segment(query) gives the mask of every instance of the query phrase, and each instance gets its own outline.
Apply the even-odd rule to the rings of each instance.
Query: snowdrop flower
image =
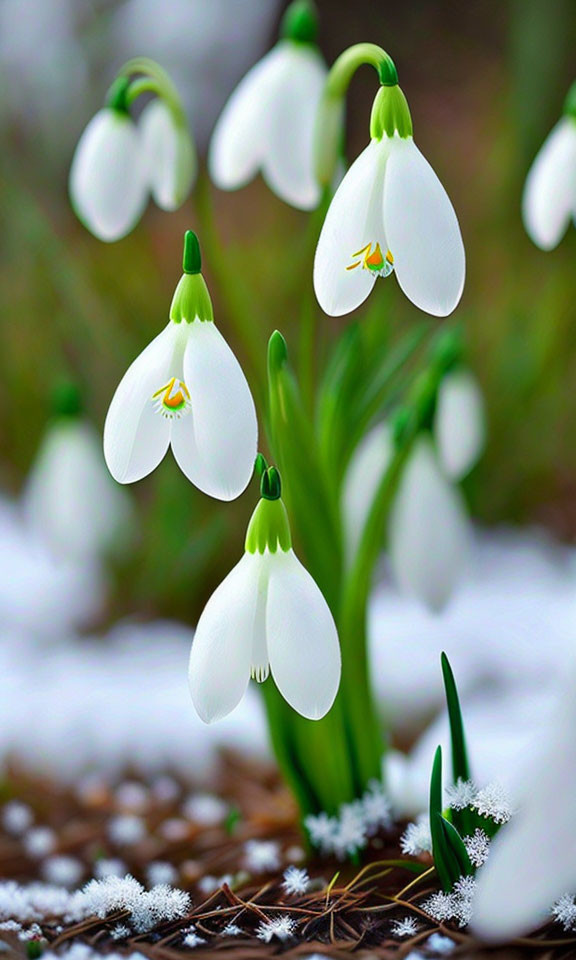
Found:
[[[361,540],[375,495],[392,458],[394,448],[393,443],[392,431],[387,423],[380,423],[373,427],[359,443],[350,461],[344,480],[342,499],[342,509],[348,558],[353,558]]]
[[[416,442],[403,471],[390,514],[389,525],[389,556],[392,573],[401,590],[416,597],[433,610],[439,610],[446,604],[464,569],[469,547],[469,527],[463,502],[458,490],[451,486],[439,465],[431,440],[422,435]]]
[[[280,477],[274,467],[262,473],[261,498],[249,524],[244,555],[212,596],[200,618],[192,645],[189,673],[191,695],[198,714],[204,722],[210,723],[227,715],[236,707],[244,695],[250,676],[262,683],[270,672],[281,694],[296,711],[308,719],[320,719],[330,710],[340,682],[341,662],[337,631],[329,608],[317,585],[293,553],[287,513],[280,497]]]
[[[111,88],[106,106],[94,116],[82,134],[76,149],[71,169],[69,186],[72,205],[80,220],[99,239],[110,242],[120,239],[130,232],[139,220],[151,194],[158,205],[165,210],[174,210],[181,205],[190,191],[196,170],[195,153],[182,106],[172,83],[163,70],[151,61],[140,59],[127,62]],[[130,105],[143,92],[153,92],[158,96],[145,107],[138,125],[130,116]],[[142,79],[130,79],[133,73],[145,73]]]
[[[58,392],[55,403],[57,416],[47,429],[25,487],[22,500],[23,513],[29,527],[36,532],[57,556],[77,560],[97,559],[116,546],[122,546],[131,536],[133,518],[132,507],[125,491],[120,490],[110,477],[102,453],[101,441],[93,427],[82,418],[79,392],[71,385],[64,385]]]
[[[454,310],[461,297],[465,275],[465,254],[456,213],[440,181],[413,141],[411,117],[405,97],[398,84],[396,69],[386,53],[373,45],[361,44],[346,51],[335,63],[330,73],[323,102],[325,118],[320,117],[318,155],[322,157],[322,127],[330,125],[332,113],[338,113],[338,106],[354,68],[362,62],[370,62],[379,72],[381,85],[373,104],[369,144],[352,165],[340,184],[328,211],[318,243],[314,266],[314,285],[319,305],[330,316],[341,316],[357,308],[367,298],[377,279],[395,273],[401,289],[417,307],[435,316],[446,316]]]
[[[576,863],[574,853],[574,821],[576,814],[576,749],[574,731],[576,723],[575,670],[573,665],[560,692],[555,711],[542,735],[540,745],[531,754],[518,795],[518,810],[492,841],[488,862],[479,872],[474,917],[474,929],[484,940],[499,941],[525,934],[545,921],[553,904],[567,891],[576,889]]]
[[[434,427],[434,433],[440,461],[448,478],[455,481],[462,479],[474,466],[481,454],[485,443],[485,424],[483,399],[477,382],[470,372],[462,368],[458,368],[445,375],[438,390]]]
[[[233,500],[246,488],[252,474],[257,445],[257,424],[255,408],[248,384],[234,355],[214,324],[211,301],[202,275],[198,239],[189,230],[185,236],[184,273],[174,295],[168,324],[129,367],[113,397],[104,427],[104,453],[109,470],[119,483],[129,483],[142,479],[158,466],[170,445],[178,464],[189,480],[205,493],[222,500]]]
[[[576,215],[576,83],[569,92],[565,105],[564,114],[548,136],[536,157],[528,174],[523,194],[522,209],[524,224],[529,236],[537,246],[546,251],[555,248],[562,238],[570,221]]]
[[[297,208],[307,210],[316,207],[320,198],[320,189],[314,175],[313,146],[316,115],[327,72],[322,58],[314,42],[317,28],[316,15],[308,0],[295,0],[288,9],[283,20],[283,37],[273,49],[248,72],[231,97],[215,127],[208,159],[210,174],[215,184],[223,190],[232,190],[246,185],[260,169],[269,187],[283,200]]]

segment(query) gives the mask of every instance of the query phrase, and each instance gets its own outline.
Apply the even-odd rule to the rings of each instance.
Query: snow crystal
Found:
[[[231,922],[226,925],[222,931],[222,936],[236,936],[241,935],[243,931],[240,926],[233,922]]]
[[[85,868],[82,862],[78,859],[74,857],[66,855],[55,855],[45,860],[42,865],[41,869],[42,875],[44,880],[51,884],[64,887],[73,887],[77,885],[83,876]]]
[[[449,937],[443,935],[435,931],[425,942],[427,948],[441,954],[447,954],[453,951],[456,946],[456,942]]]
[[[498,824],[503,824],[507,822],[512,815],[512,808],[509,796],[502,784],[495,782],[479,791],[472,806],[481,815],[491,819]]]
[[[208,896],[221,888],[225,884],[230,887],[234,884],[234,878],[232,874],[227,874],[220,877],[216,877],[211,875],[207,875],[201,878],[198,882],[198,887],[201,893]]]
[[[407,916],[400,920],[393,920],[391,923],[391,931],[393,935],[400,938],[414,936],[418,931],[419,925],[415,919],[411,916]]]
[[[120,877],[124,877],[127,872],[126,864],[121,860],[117,858],[101,858],[95,862],[93,869],[95,879],[103,879],[110,876]]]
[[[87,911],[103,918],[113,911],[126,910],[136,932],[147,932],[162,921],[171,920],[184,916],[190,908],[190,896],[183,891],[172,888],[165,884],[158,885],[146,892],[142,885],[128,874],[125,878],[110,876],[102,880],[92,880],[84,888],[81,895],[84,899]]]
[[[408,855],[417,856],[423,853],[432,851],[432,842],[430,830],[429,819],[427,815],[422,814],[416,822],[409,823],[401,837],[400,844],[402,852]]]
[[[40,859],[45,857],[52,853],[56,845],[56,834],[51,828],[39,826],[31,828],[23,837],[23,844],[26,852],[31,858]]]
[[[272,872],[278,869],[280,865],[280,849],[278,843],[271,841],[249,840],[244,844],[244,865],[247,870],[252,873],[261,873]]]
[[[5,805],[2,814],[2,825],[7,834],[14,836],[19,836],[26,832],[32,824],[34,820],[34,816],[31,808],[27,805],[14,800]]]
[[[205,793],[203,794],[196,794],[189,797],[182,806],[182,810],[185,816],[190,820],[202,826],[214,826],[220,823],[227,817],[229,810],[228,804],[220,798],[211,794]]]
[[[333,851],[334,838],[338,825],[335,817],[331,817],[323,811],[317,815],[310,815],[305,818],[304,824],[309,833],[312,844],[323,852],[328,853]]]
[[[109,821],[108,828],[108,835],[111,841],[120,846],[130,846],[138,843],[146,836],[146,826],[143,820],[138,816],[131,814],[117,815]]]
[[[477,797],[477,789],[474,783],[470,780],[465,780],[459,777],[455,784],[451,784],[446,790],[447,802],[448,806],[453,810],[460,811],[468,807],[472,807]]]
[[[154,886],[164,884],[172,884],[177,880],[179,875],[177,870],[171,863],[162,861],[154,861],[149,864],[146,871],[147,881],[150,886]]]
[[[563,925],[565,931],[572,931],[576,930],[576,904],[573,896],[564,893],[554,904],[551,912],[554,919]]]
[[[198,934],[194,925],[191,925],[182,931],[183,937],[183,944],[190,948],[194,948],[206,942],[205,939]]]
[[[125,781],[115,790],[115,798],[117,803],[120,807],[133,813],[140,813],[147,809],[149,802],[149,791],[143,784],[136,781]]]
[[[451,893],[437,892],[431,895],[422,905],[423,909],[431,916],[439,922],[450,920],[456,920],[461,928],[468,925],[472,918],[473,897],[474,897],[476,880],[472,877],[461,877],[456,883]]]
[[[473,835],[464,837],[463,841],[472,864],[476,867],[480,867],[487,861],[490,848],[490,839],[484,830],[477,828]]]
[[[361,800],[362,808],[366,830],[368,835],[372,835],[382,828],[389,828],[392,824],[391,802],[385,792],[383,784],[378,781],[372,781],[369,785],[368,789]]]
[[[289,916],[285,915],[283,916],[279,915],[266,921],[263,921],[256,930],[256,936],[266,943],[270,943],[274,937],[282,941],[285,941],[291,938],[294,932],[296,924],[294,920]]]
[[[310,885],[310,879],[306,869],[300,869],[294,866],[289,866],[285,871],[282,885],[287,895],[300,895],[306,893]]]
[[[381,783],[373,781],[361,799],[342,805],[336,816],[330,816],[324,812],[317,815],[310,815],[304,821],[313,845],[325,853],[332,853],[341,859],[355,855],[367,845],[369,837],[373,836],[379,829],[388,827],[392,824],[391,805]]]
[[[117,940],[126,939],[131,936],[131,932],[130,927],[124,924],[117,924],[111,929],[110,934],[113,939]]]

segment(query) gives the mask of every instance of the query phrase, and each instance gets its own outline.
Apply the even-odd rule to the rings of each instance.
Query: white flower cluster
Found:
[[[565,931],[576,931],[576,903],[574,897],[569,894],[563,894],[554,904],[551,912],[554,919],[558,922],[562,924]]]
[[[432,917],[440,923],[450,920],[457,921],[460,927],[465,927],[470,923],[473,913],[473,901],[476,885],[475,877],[460,877],[450,893],[438,892],[431,895],[422,905],[423,909]]]
[[[417,856],[425,852],[431,853],[432,849],[432,841],[429,822],[429,818],[427,814],[422,814],[416,821],[408,824],[400,840],[400,844],[402,852],[408,855]]]
[[[292,937],[297,923],[288,915],[279,915],[262,922],[256,930],[256,936],[265,943],[270,943],[274,937],[282,941],[286,941]]]
[[[391,805],[382,785],[379,781],[372,781],[368,790],[361,799],[342,805],[337,815],[332,817],[325,813],[308,816],[305,820],[305,826],[309,833],[312,843],[324,853],[336,855],[340,860],[353,855],[366,847],[369,837],[373,836],[379,829],[391,827],[392,821]]]
[[[502,784],[494,782],[479,790],[472,781],[465,781],[460,778],[455,784],[447,789],[447,800],[450,808],[457,811],[467,808],[473,809],[482,816],[492,820],[499,825],[508,822],[513,812],[510,799]]]

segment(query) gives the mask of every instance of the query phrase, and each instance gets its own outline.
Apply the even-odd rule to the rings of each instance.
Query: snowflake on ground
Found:
[[[499,782],[493,782],[478,792],[472,807],[481,815],[491,819],[498,824],[504,824],[510,819],[513,811],[511,805],[510,799],[504,787]]]
[[[205,939],[198,934],[194,925],[192,925],[181,932],[183,932],[183,944],[191,949],[206,943]]]
[[[394,936],[401,938],[414,936],[418,931],[419,925],[414,918],[410,916],[407,916],[400,920],[393,920],[391,923],[391,931]]]
[[[294,866],[289,866],[285,871],[282,885],[287,895],[301,895],[307,892],[310,885],[310,877],[305,869],[300,869]]]
[[[154,886],[162,884],[174,884],[177,880],[179,875],[177,870],[171,863],[163,861],[153,861],[148,866],[146,870],[146,875],[147,881],[150,886]]]
[[[237,936],[242,934],[242,928],[234,922],[231,922],[226,925],[222,931],[222,936]]]
[[[208,827],[215,826],[225,820],[228,814],[229,810],[228,804],[220,798],[211,794],[204,793],[202,794],[196,794],[188,798],[183,805],[182,809],[184,816],[200,825]]]
[[[111,841],[116,844],[122,846],[132,846],[141,841],[146,836],[146,826],[144,822],[140,817],[133,814],[123,814],[115,817],[110,820],[108,826],[108,834]]]
[[[457,945],[455,941],[435,931],[425,942],[425,946],[430,950],[433,951],[437,954],[446,954],[450,953],[455,949]]]
[[[463,841],[467,851],[468,855],[473,866],[478,867],[482,866],[488,859],[490,847],[490,839],[483,829],[477,828],[473,835],[464,837]]]
[[[364,849],[367,843],[367,831],[362,801],[357,801],[341,806],[338,822],[338,827],[333,840],[333,851],[339,859],[355,856],[360,850]]]
[[[124,924],[118,924],[112,928],[110,932],[111,937],[115,940],[119,940],[126,939],[131,936],[131,928]]]
[[[385,792],[383,784],[375,780],[370,782],[369,786],[361,801],[364,817],[364,821],[367,832],[369,836],[375,834],[379,829],[392,827],[392,817],[391,804]]]
[[[103,879],[109,876],[124,877],[128,871],[126,865],[122,860],[115,858],[101,858],[94,863],[93,871],[95,879]]]
[[[54,831],[48,827],[40,827],[32,827],[24,836],[22,841],[27,854],[34,859],[41,859],[47,856],[53,852],[56,846],[56,835]]]
[[[274,937],[282,941],[286,941],[292,937],[296,926],[295,922],[291,917],[279,915],[262,922],[256,930],[256,936],[265,943],[270,943]]]
[[[183,891],[172,888],[165,884],[158,885],[146,892],[141,884],[129,875],[122,879],[110,876],[102,880],[92,880],[84,888],[79,897],[83,898],[87,915],[91,913],[103,918],[115,910],[126,910],[129,914],[129,918],[135,931],[140,933],[149,931],[162,921],[171,920],[185,916],[190,907],[190,896]]]
[[[576,904],[573,896],[564,893],[554,904],[551,912],[554,919],[558,922],[562,924],[565,931],[576,931]]]
[[[280,865],[280,851],[278,843],[274,841],[267,841],[251,840],[246,842],[244,849],[244,865],[247,870],[252,873],[261,873],[272,872],[278,869]]]
[[[310,836],[311,841],[313,845],[325,853],[329,853],[333,851],[334,837],[338,827],[338,820],[323,812],[317,815],[310,815],[305,818],[304,824]]]
[[[408,824],[400,840],[400,844],[402,852],[409,855],[417,856],[425,852],[430,853],[432,850],[432,842],[428,816],[423,814],[419,817],[417,821]]]
[[[233,874],[227,874],[220,877],[216,877],[211,875],[207,875],[201,878],[198,882],[198,888],[202,894],[209,896],[225,884],[232,889],[235,883]]]
[[[446,790],[447,804],[453,810],[460,811],[468,807],[472,807],[476,799],[477,793],[477,789],[474,783],[470,780],[465,780],[459,777],[455,784],[450,785]]]
[[[18,801],[11,801],[4,806],[2,813],[2,825],[7,834],[14,836],[18,836],[26,832],[32,824],[34,819],[33,813],[30,807]]]
[[[73,887],[77,885],[83,877],[84,871],[84,866],[78,858],[66,855],[55,855],[48,858],[43,862],[41,870],[43,878],[49,883],[59,886],[68,887]]]
[[[367,845],[369,837],[373,836],[379,829],[389,827],[392,822],[391,807],[382,785],[377,781],[372,781],[367,791],[361,799],[341,805],[337,816],[330,816],[325,812],[305,818],[305,826],[309,833],[311,841],[321,852],[334,854],[340,859],[354,856]]]
[[[461,928],[468,925],[472,918],[473,902],[476,880],[472,877],[461,877],[456,883],[451,893],[438,892],[431,895],[422,905],[423,909],[432,917],[440,923],[450,920],[456,921]]]

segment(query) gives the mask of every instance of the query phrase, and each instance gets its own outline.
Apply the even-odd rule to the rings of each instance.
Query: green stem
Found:
[[[118,73],[118,77],[125,77],[141,74],[143,79],[136,80],[131,84],[128,93],[128,101],[131,105],[137,97],[146,92],[155,93],[165,101],[171,112],[176,123],[180,125],[186,125],[186,118],[180,97],[176,88],[168,73],[154,61],[145,57],[136,57],[123,64]]]
[[[317,339],[319,309],[313,286],[312,277],[308,276],[304,292],[300,320],[299,343],[299,379],[304,401],[308,410],[313,414],[314,406],[314,391],[316,366],[315,359],[320,352],[320,346]],[[320,203],[310,218],[306,245],[311,255],[309,259],[313,260],[315,251],[322,226],[332,198],[332,190],[326,186],[322,193]]]
[[[371,43],[358,43],[345,50],[336,60],[329,72],[325,88],[325,95],[332,98],[344,98],[356,70],[363,65],[370,65],[376,70],[380,84],[387,86],[395,86],[398,82],[398,75],[394,62],[387,52],[379,46]]]

